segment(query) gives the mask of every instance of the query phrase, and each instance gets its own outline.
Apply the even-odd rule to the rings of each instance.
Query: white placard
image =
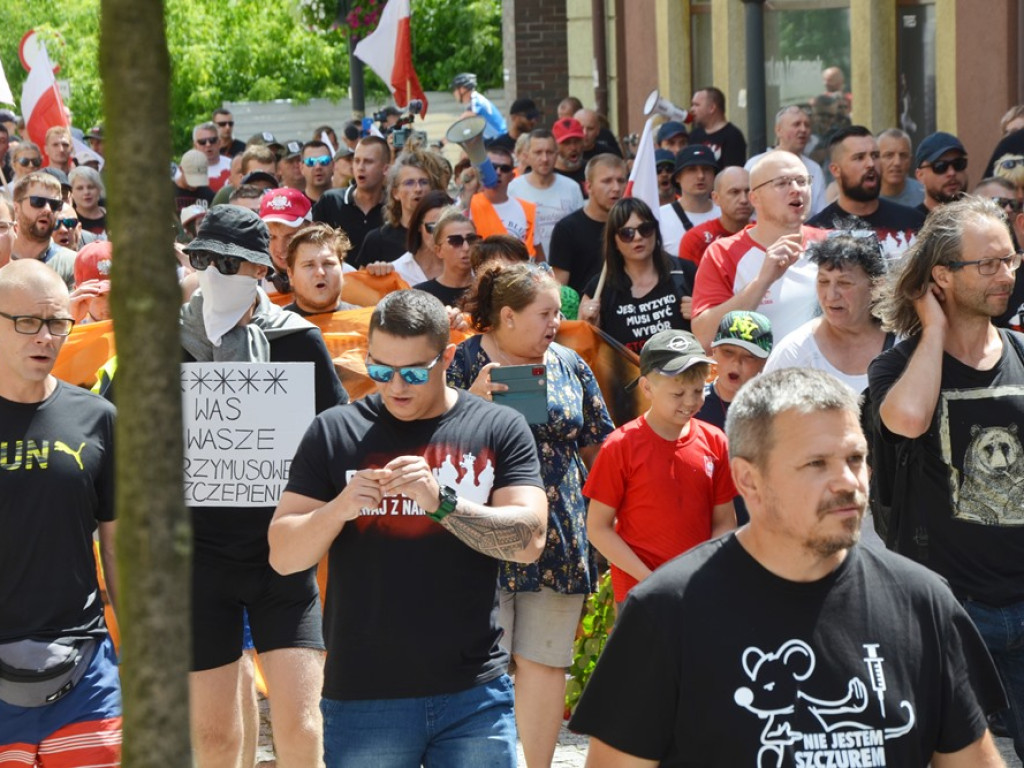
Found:
[[[182,364],[181,373],[185,453],[184,472],[185,501],[188,506],[268,507],[276,505],[287,483],[291,461],[304,433],[315,416],[314,364],[310,362],[281,363],[195,362]]]

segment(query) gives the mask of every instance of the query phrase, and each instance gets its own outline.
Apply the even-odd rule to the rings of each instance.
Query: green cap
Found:
[[[722,345],[730,345],[739,346],[757,357],[764,359],[768,357],[773,348],[773,337],[770,320],[764,315],[757,312],[742,310],[730,311],[723,316],[712,344],[712,348]]]

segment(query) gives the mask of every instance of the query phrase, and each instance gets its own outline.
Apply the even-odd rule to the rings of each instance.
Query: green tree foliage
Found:
[[[820,58],[828,66],[839,66],[849,78],[850,73],[849,48],[849,10],[844,7],[806,10],[790,10],[774,14],[778,23],[778,37],[780,54],[783,58],[812,60]]]
[[[213,2],[165,0],[166,33],[172,68],[171,91],[172,138],[176,155],[191,145],[191,128],[224,101],[263,101],[279,99],[341,98],[347,91],[349,76],[346,30],[309,24],[308,0],[271,3],[264,0],[217,0]],[[48,43],[48,50],[61,68],[57,78],[69,80],[71,88],[69,103],[75,125],[84,129],[103,120],[103,97],[98,66],[100,0],[34,0],[0,4],[0,23],[6,34],[0,36],[0,58],[17,100],[26,74],[18,60],[18,44],[25,31],[35,28]],[[499,87],[502,81],[501,0],[412,0],[414,61],[423,87],[429,90],[446,90],[452,76],[461,71],[476,71],[482,87]],[[384,84],[367,70],[367,93],[387,93]]]
[[[411,8],[414,63],[422,86],[427,90],[447,90],[453,76],[459,72],[470,71],[476,73],[481,88],[501,87],[503,82],[501,18],[501,0],[411,0]]]

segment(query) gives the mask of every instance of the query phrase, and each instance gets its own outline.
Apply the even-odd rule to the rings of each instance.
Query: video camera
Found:
[[[426,145],[428,141],[427,133],[420,131],[416,131],[409,127],[423,110],[423,102],[418,99],[414,99],[409,102],[408,113],[402,114],[395,106],[388,106],[372,115],[372,119],[378,123],[381,134],[386,137],[389,133],[393,134],[393,144],[396,149],[400,149],[405,146],[410,137],[415,137],[421,145]]]

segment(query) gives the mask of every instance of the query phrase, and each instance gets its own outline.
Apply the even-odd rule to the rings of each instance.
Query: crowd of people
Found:
[[[778,110],[773,148],[751,157],[715,86],[694,93],[687,124],[666,120],[657,130],[658,201],[624,196],[631,163],[599,114],[568,96],[547,123],[530,98],[515,99],[506,119],[463,72],[451,84],[463,117],[482,116],[487,162],[401,134],[397,109],[376,128],[315,126],[308,141],[234,137],[234,115],[223,107],[199,124],[172,174],[183,363],[312,363],[312,413],[280,497],[260,506],[189,506],[192,536],[190,704],[194,761],[201,768],[255,765],[254,649],[269,693],[276,760],[283,766],[515,766],[517,738],[530,768],[551,765],[565,708],[565,680],[585,603],[609,567],[618,621],[570,725],[591,737],[588,765],[1002,765],[990,731],[1005,731],[1024,758],[1024,572],[1024,347],[1020,239],[1024,234],[1024,106],[1010,111],[985,177],[967,194],[968,150],[956,136],[938,131],[917,144],[896,127],[876,133],[851,121],[852,100],[831,68],[822,97]],[[61,347],[76,325],[109,323],[113,249],[107,228],[102,125],[81,136],[91,147],[76,158],[71,129],[52,127],[42,148],[21,137],[14,114],[0,114],[0,512],[10,533],[0,540],[0,765],[117,765],[121,734],[116,652],[105,627],[100,575],[116,609],[113,441],[117,360],[106,366],[95,395],[52,375]],[[594,369],[557,336],[564,320],[581,320],[636,368],[642,409],[615,425]],[[370,306],[363,364],[376,392],[351,400],[324,340],[325,317]]]

